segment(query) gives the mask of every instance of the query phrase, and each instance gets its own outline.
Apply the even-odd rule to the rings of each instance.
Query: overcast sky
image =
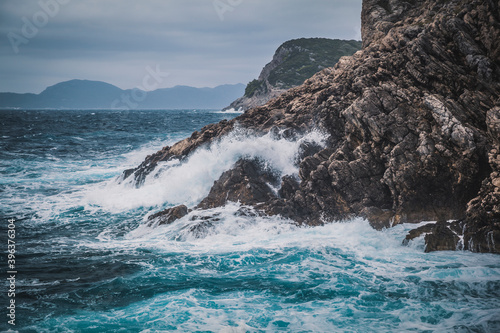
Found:
[[[125,89],[139,87],[149,70],[158,70],[169,75],[163,75],[157,88],[187,85],[198,87],[212,87],[222,84],[245,83],[257,77],[264,65],[270,61],[277,47],[287,40],[304,37],[319,37],[360,40],[360,24],[361,0],[77,0],[0,0],[0,92],[28,92],[39,93],[48,86],[70,79],[84,79],[104,81]]]

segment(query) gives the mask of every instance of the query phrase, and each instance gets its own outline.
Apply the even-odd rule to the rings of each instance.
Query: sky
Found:
[[[361,40],[360,27],[361,0],[76,0],[0,0],[0,92],[39,93],[47,87],[66,80],[83,79],[108,82],[123,89],[140,88],[164,88],[182,85],[197,87],[213,87],[223,84],[247,83],[257,77],[264,65],[270,61],[276,49],[287,40],[305,37],[318,37]],[[144,79],[156,72],[156,80],[143,87]]]

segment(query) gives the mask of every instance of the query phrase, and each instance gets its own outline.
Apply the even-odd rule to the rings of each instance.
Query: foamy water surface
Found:
[[[315,131],[295,141],[273,135],[261,137],[239,130],[208,147],[196,152],[183,162],[165,163],[139,188],[117,180],[123,170],[137,165],[148,155],[189,135],[206,124],[235,116],[215,110],[60,111],[56,110],[32,111],[1,111],[1,216],[15,218],[18,244],[17,329],[21,332],[277,332],[500,332],[500,256],[459,252],[424,253],[423,239],[417,239],[408,246],[401,245],[405,235],[415,225],[401,225],[382,231],[375,231],[362,219],[331,223],[321,227],[300,227],[281,217],[259,217],[249,208],[236,203],[205,211],[193,211],[173,224],[151,227],[145,225],[147,216],[161,209],[182,203],[192,207],[207,194],[213,181],[242,157],[256,158],[279,175],[296,175],[298,170],[294,162],[301,143],[305,141],[323,144],[325,136]],[[5,320],[0,320],[0,330],[11,328]],[[6,224],[2,224],[1,239],[6,239]]]

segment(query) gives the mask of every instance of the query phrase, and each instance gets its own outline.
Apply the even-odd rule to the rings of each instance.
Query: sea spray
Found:
[[[239,128],[208,146],[199,148],[184,161],[174,160],[159,163],[155,170],[147,176],[144,182],[138,189],[132,179],[124,182],[116,180],[111,181],[87,195],[87,204],[99,206],[108,211],[117,212],[142,207],[153,207],[170,206],[182,204],[195,205],[208,194],[211,187],[224,171],[229,170],[238,159],[245,158],[250,159],[255,158],[260,160],[266,168],[278,174],[279,179],[285,175],[298,175],[298,167],[296,158],[302,144],[308,142],[323,146],[327,136],[317,131],[311,132],[297,139],[286,139],[282,134],[271,132],[260,137],[251,131]]]
[[[231,108],[224,110],[218,111],[215,113],[228,114],[241,114],[245,112],[241,107],[237,109],[233,108]]]

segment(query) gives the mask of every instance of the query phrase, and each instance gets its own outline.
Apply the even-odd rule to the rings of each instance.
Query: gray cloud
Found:
[[[0,76],[0,91],[27,92],[39,92],[49,85],[74,78],[100,80],[114,84],[122,88],[131,88],[140,84],[146,72],[145,67],[159,65],[162,70],[171,74],[162,84],[162,88],[182,84],[196,86],[214,86],[226,83],[246,83],[258,75],[262,67],[270,60],[275,49],[286,40],[303,37],[322,37],[348,39],[359,39],[361,0],[176,0],[145,0],[141,1],[125,0],[67,0],[52,17],[45,15],[46,23],[38,1],[18,0],[7,0],[0,3]],[[24,38],[22,29],[27,19],[30,23],[37,19],[40,26],[36,34],[18,45],[19,52],[15,54],[8,36],[13,33]],[[224,12],[222,21],[214,6],[214,1],[237,5],[228,7],[233,10]],[[42,0],[42,3],[55,4],[64,0]]]

